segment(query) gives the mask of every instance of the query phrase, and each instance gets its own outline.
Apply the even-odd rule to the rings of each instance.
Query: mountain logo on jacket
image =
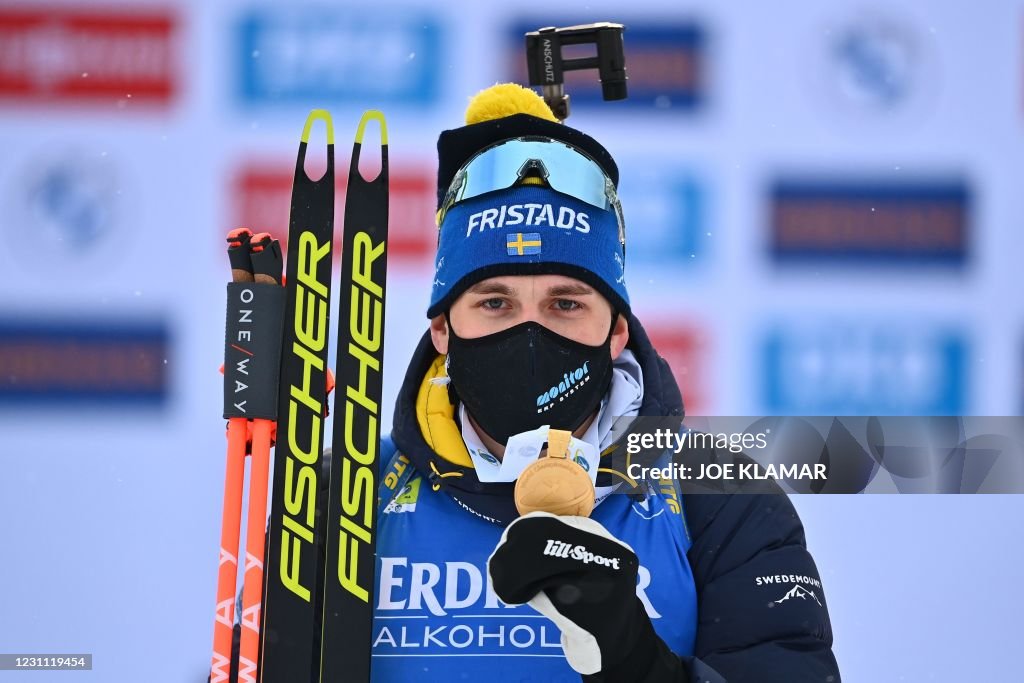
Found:
[[[416,510],[421,481],[420,477],[414,477],[406,484],[398,495],[388,503],[382,512],[384,514],[390,514],[412,512]]]
[[[820,602],[813,591],[811,591],[798,584],[791,589],[780,599],[773,601],[776,603],[781,603],[793,598],[798,598],[805,599],[809,598],[814,600],[820,608],[822,606]]]

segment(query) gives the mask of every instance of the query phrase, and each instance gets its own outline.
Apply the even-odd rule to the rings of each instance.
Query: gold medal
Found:
[[[560,515],[590,516],[595,504],[595,489],[586,471],[567,456],[571,435],[569,431],[549,429],[547,455],[526,467],[517,479],[514,491],[515,504],[521,516],[538,510]]]

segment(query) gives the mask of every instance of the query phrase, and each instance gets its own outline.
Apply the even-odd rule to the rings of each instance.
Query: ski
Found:
[[[279,394],[277,435],[263,593],[258,672],[262,683],[303,683],[310,679],[320,642],[317,586],[318,576],[318,542],[323,533],[320,522],[323,504],[320,498],[326,396],[335,183],[334,179],[333,128],[329,113],[323,110],[313,110],[305,122],[297,157],[291,201],[287,249],[287,278]],[[310,131],[315,121],[323,121],[327,131],[327,163],[325,175],[315,181],[308,177],[304,167]]]
[[[230,418],[228,463],[212,677],[220,682],[236,676],[240,682],[370,681],[375,565],[376,495],[379,465],[388,216],[388,165],[386,127],[381,112],[366,111],[357,129],[348,179],[342,248],[336,367],[346,389],[339,396],[333,422],[334,451],[327,483],[323,447],[330,370],[327,366],[330,326],[334,193],[333,125],[328,112],[314,109],[305,122],[296,162],[287,243],[287,287],[279,287],[280,250],[267,234],[255,236],[243,229],[229,235],[234,283],[230,286],[225,365],[225,417]],[[237,665],[229,660],[241,499],[241,477],[249,420],[253,427],[253,472],[250,493],[240,650]],[[305,163],[311,127],[322,120],[327,128],[327,171],[315,182],[306,175]],[[365,180],[358,169],[366,126],[373,120],[380,125],[381,170],[373,180]],[[264,554],[263,533],[266,506],[258,491],[266,489],[272,421],[277,418],[272,494]],[[249,327],[255,316],[279,321],[275,329]],[[255,361],[274,358],[272,369]],[[266,256],[276,250],[276,267]],[[249,376],[259,364],[260,379]]]
[[[388,154],[386,124],[382,112],[370,110],[364,113],[357,130],[347,183],[342,241],[336,370],[339,380],[335,402],[329,499],[325,529],[326,553],[323,574],[322,640],[320,647],[320,677],[313,679],[328,683],[370,681],[376,550],[377,496],[379,473],[385,300],[388,224]],[[380,173],[370,181],[363,178],[358,168],[365,130],[369,121],[377,121],[380,128]]]

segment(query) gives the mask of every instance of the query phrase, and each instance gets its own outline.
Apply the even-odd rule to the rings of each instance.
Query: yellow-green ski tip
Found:
[[[323,120],[326,126],[327,136],[327,145],[334,145],[333,126],[330,114],[327,110],[321,109],[313,109],[307,117],[301,137],[301,143],[308,143],[311,130],[313,123],[317,120]]]
[[[370,121],[374,120],[378,121],[380,128],[381,144],[386,146],[388,144],[387,139],[387,129],[384,114],[378,110],[367,110],[363,115],[358,126],[355,138],[356,144],[362,144],[362,140],[364,135],[366,124]]]

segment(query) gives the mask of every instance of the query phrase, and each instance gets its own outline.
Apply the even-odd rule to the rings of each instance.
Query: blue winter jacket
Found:
[[[392,437],[384,440],[374,636],[373,680],[452,680],[525,681],[580,680],[564,662],[554,625],[527,606],[509,607],[499,603],[487,584],[485,563],[505,525],[516,517],[510,484],[483,484],[475,476],[444,386],[428,382],[443,364],[426,334],[415,351],[397,400]],[[642,569],[637,591],[669,655],[636,662],[632,682],[657,683],[663,681],[727,683],[813,682],[840,683],[827,607],[817,568],[806,548],[802,524],[786,495],[678,495],[661,487],[652,487],[642,496],[612,495],[597,507],[592,516],[636,550]],[[630,348],[641,365],[645,386],[640,416],[682,416],[682,398],[668,365],[656,352],[639,322],[630,316]],[[584,680],[604,680],[599,674]]]

